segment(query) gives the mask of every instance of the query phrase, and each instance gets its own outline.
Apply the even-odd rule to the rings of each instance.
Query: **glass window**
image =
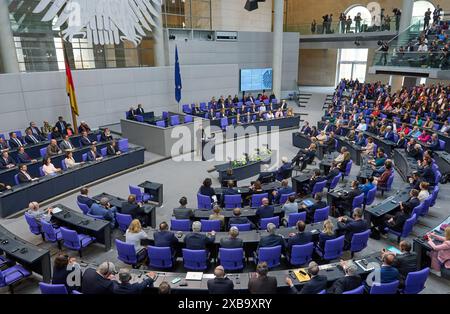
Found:
[[[364,83],[367,67],[368,49],[340,49],[338,56],[337,81],[343,78],[357,80]]]

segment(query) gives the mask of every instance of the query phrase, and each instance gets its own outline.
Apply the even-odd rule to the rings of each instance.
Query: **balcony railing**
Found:
[[[397,49],[391,52],[387,52],[377,51],[374,56],[374,66],[409,67],[427,69],[435,69],[448,70],[450,69],[449,54],[442,51],[424,52],[399,52]]]
[[[396,32],[397,28],[396,21],[392,20],[389,22],[384,23],[380,26],[372,25],[373,23],[367,20],[362,20],[358,26],[358,28],[354,20],[350,26],[339,21],[333,21],[330,25],[326,24],[318,23],[314,26],[310,23],[303,23],[292,25],[285,25],[285,31],[290,32],[298,32],[302,35],[310,35],[333,34],[353,34],[357,33],[378,32]]]

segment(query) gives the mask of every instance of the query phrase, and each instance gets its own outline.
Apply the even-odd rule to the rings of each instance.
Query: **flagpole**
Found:
[[[69,105],[71,109],[72,122],[73,130],[75,134],[78,134],[78,128],[77,117],[73,109],[73,107],[71,103],[70,96],[68,93],[67,95],[69,99]],[[63,38],[61,38],[63,49],[64,56],[66,63],[65,61],[65,66],[69,66],[70,69],[70,63],[68,59],[68,56],[65,43]],[[66,81],[67,79],[67,74],[66,76]]]

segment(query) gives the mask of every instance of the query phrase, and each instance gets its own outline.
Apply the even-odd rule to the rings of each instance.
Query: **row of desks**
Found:
[[[4,218],[17,212],[28,206],[29,202],[34,201],[40,202],[51,198],[63,193],[80,187],[86,184],[139,165],[144,163],[144,149],[140,147],[130,147],[128,151],[120,155],[107,157],[100,161],[90,162],[84,164],[77,168],[68,170],[54,176],[45,176],[36,181],[15,186],[10,190],[0,193],[0,217]]]

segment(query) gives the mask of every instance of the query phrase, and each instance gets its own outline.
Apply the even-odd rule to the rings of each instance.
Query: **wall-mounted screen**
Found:
[[[272,68],[262,68],[258,69],[241,69],[240,74],[240,91],[250,91],[271,90],[272,88],[272,78],[273,72]]]

